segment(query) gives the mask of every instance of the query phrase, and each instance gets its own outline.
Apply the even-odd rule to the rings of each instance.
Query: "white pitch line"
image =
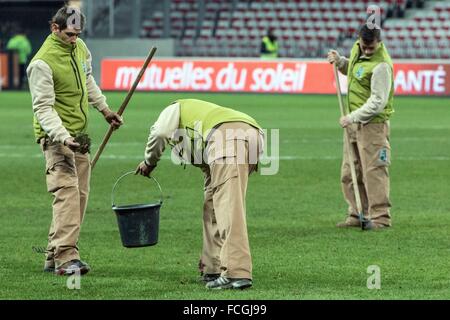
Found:
[[[302,138],[300,139],[287,139],[281,140],[281,144],[301,143],[310,144],[325,143],[334,143],[338,144],[342,143],[342,138],[330,139],[332,138],[318,139],[314,139]],[[450,139],[446,138],[432,137],[402,137],[392,139],[392,142],[420,142],[429,141],[434,142],[449,143]],[[0,149],[13,149],[17,150],[24,149],[33,149],[38,150],[40,145],[31,143],[24,145],[14,145],[8,144],[0,145]],[[142,148],[145,148],[145,143],[137,142],[112,142],[107,145],[110,147],[138,146],[142,146]],[[91,147],[95,148],[98,146],[94,145]]]
[[[342,160],[342,156],[279,156],[278,159],[284,161],[307,160]],[[450,161],[450,156],[430,156],[426,157],[404,156],[393,157],[392,162],[397,160],[402,161]],[[42,158],[43,160],[43,155],[39,153],[37,154],[31,154],[9,153],[0,153],[0,158]],[[142,156],[138,156],[120,155],[108,154],[110,155],[102,155],[102,159],[113,160],[142,160]],[[263,157],[260,161],[264,163],[268,161],[273,161],[277,159],[274,157],[271,156],[267,157]],[[162,159],[165,160],[169,160],[172,158],[169,156],[163,156]]]

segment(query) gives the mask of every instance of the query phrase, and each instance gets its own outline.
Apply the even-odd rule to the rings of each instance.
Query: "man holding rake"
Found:
[[[90,269],[89,265],[81,260],[77,245],[81,226],[88,201],[91,166],[89,160],[90,139],[87,135],[88,115],[88,105],[92,104],[115,129],[122,124],[121,116],[110,110],[104,97],[91,74],[91,54],[79,36],[84,26],[85,18],[77,8],[62,7],[51,20],[51,33],[33,59],[27,71],[32,99],[34,115],[34,128],[36,140],[41,146],[45,156],[47,191],[53,194],[53,217],[49,233],[44,271],[64,275],[76,273],[86,274]]]
[[[336,226],[340,227],[361,227],[365,230],[377,229],[391,226],[389,191],[389,185],[390,145],[389,141],[390,129],[389,120],[393,111],[393,96],[394,92],[393,67],[392,61],[386,48],[381,41],[381,32],[379,27],[365,24],[360,30],[358,39],[354,45],[349,59],[340,56],[337,51],[331,50],[328,54],[328,62],[336,64],[340,72],[348,76],[348,88],[347,103],[350,112],[340,118],[340,124],[348,135],[348,143],[344,143],[344,155],[341,173],[341,180],[344,196],[349,206],[347,218]],[[358,190],[352,180],[350,158],[355,164]]]

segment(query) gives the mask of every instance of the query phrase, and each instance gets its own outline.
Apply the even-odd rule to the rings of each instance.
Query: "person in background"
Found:
[[[23,89],[23,86],[25,81],[28,58],[32,52],[32,47],[30,42],[23,30],[19,29],[16,33],[8,42],[6,46],[7,50],[16,51],[18,55],[19,61],[19,89]]]
[[[278,45],[276,35],[275,37],[273,28],[269,28],[267,32],[267,35],[262,38],[260,53],[261,60],[262,59],[274,59],[278,57]]]

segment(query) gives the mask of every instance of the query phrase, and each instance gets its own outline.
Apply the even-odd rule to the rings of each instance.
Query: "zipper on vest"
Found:
[[[80,89],[79,79],[78,78],[76,70],[71,60],[70,62],[71,66],[74,73],[75,79],[76,77],[77,88]]]
[[[87,125],[87,116],[83,110],[82,106],[82,102],[84,97],[84,89],[82,84],[81,77],[78,67],[78,65],[76,62],[75,57],[73,49],[71,55],[72,60],[75,65],[75,68],[72,64],[72,67],[74,70],[77,80],[77,84],[79,87],[77,88],[81,89],[81,93],[80,104],[80,109],[85,119],[85,124],[83,128],[84,129]],[[78,82],[79,80],[79,84]]]
[[[352,83],[354,80],[353,69],[355,65],[356,65],[358,61],[356,59],[355,61],[351,61],[354,62],[349,66],[348,73],[350,70],[351,74],[351,79],[349,83],[348,82],[347,91],[348,91],[347,94],[347,113],[351,113],[350,104],[350,94],[351,90],[350,90]],[[358,58],[359,60],[359,57]]]

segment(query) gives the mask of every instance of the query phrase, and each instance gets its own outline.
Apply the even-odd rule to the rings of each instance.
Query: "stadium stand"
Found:
[[[367,0],[280,0],[276,1],[256,0],[114,0],[114,13],[110,13],[111,0],[96,0],[85,4],[86,9],[90,9],[88,16],[91,22],[85,33],[87,37],[98,38],[106,38],[111,37],[110,19],[114,19],[114,30],[113,37],[124,38],[171,38],[176,39],[175,51],[177,56],[244,57],[258,57],[260,53],[261,39],[269,27],[273,27],[278,38],[280,58],[306,58],[323,57],[331,47],[347,54],[355,39],[357,29],[367,17],[367,9],[372,3],[380,7],[383,38],[394,58],[450,59],[450,1],[396,0],[371,1]],[[6,11],[0,34],[0,46],[5,44],[11,33],[7,19],[8,14]],[[139,1],[139,11],[137,14],[136,5]]]
[[[385,40],[394,58],[419,58],[446,59],[450,58],[450,1],[439,1],[431,4],[423,10],[412,10],[406,19],[390,19],[385,22],[383,26],[385,33]],[[408,41],[403,41],[406,39],[411,39]]]
[[[176,53],[180,56],[205,56],[258,57],[261,39],[268,27],[274,27],[280,46],[280,56],[289,58],[300,57],[322,57],[330,47],[337,48],[343,52],[348,52],[355,39],[356,30],[368,16],[367,9],[369,5],[375,4],[381,8],[381,19],[385,40],[394,58],[449,58],[450,22],[450,1],[422,1],[400,0],[372,1],[341,0],[337,1],[288,0],[274,1],[252,0],[248,1],[242,0],[229,1],[221,0],[172,0],[170,11],[170,37],[177,39]],[[143,21],[141,37],[158,38],[163,37],[164,11],[154,9],[152,15]],[[412,41],[402,41],[409,38]]]

